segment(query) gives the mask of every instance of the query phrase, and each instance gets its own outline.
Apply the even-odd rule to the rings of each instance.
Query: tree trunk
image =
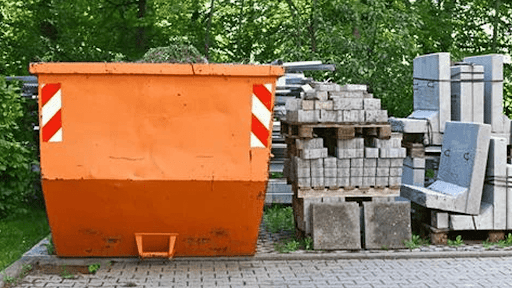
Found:
[[[205,56],[208,61],[209,59],[209,37],[212,19],[214,11],[214,0],[211,0],[210,8],[210,12],[208,21],[205,39]]]
[[[136,47],[138,51],[144,52],[146,49],[146,45],[145,41],[146,35],[145,27],[138,27],[137,32]],[[138,10],[137,17],[141,20],[145,17],[146,11],[146,4],[147,4],[146,0],[138,0]]]
[[[493,31],[492,44],[491,48],[492,52],[497,53],[497,42],[499,35],[499,27],[500,7],[500,0],[496,0],[495,5],[495,11],[493,27]]]

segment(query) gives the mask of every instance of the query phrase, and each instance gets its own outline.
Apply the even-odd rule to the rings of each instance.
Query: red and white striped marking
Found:
[[[61,83],[50,83],[48,84],[43,84],[41,91],[41,101],[42,109],[41,113],[42,141],[45,142],[62,142],[62,130],[61,109],[62,105],[61,96]]]
[[[268,148],[271,134],[272,108],[272,84],[253,84],[252,107],[252,116],[251,139],[251,148]]]

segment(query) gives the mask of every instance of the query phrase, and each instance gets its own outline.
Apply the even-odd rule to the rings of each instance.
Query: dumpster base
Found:
[[[175,256],[246,256],[255,254],[258,231],[262,215],[265,196],[266,181],[162,181],[114,180],[51,180],[43,179],[42,183],[45,196],[55,250],[59,257],[134,257],[139,255],[134,234],[143,231],[147,233],[177,233],[175,248]]]

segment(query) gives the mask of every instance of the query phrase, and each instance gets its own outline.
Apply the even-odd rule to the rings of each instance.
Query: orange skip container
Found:
[[[285,72],[281,67],[261,65],[184,64],[88,63],[38,63],[30,65],[30,72],[38,75],[39,89],[41,167],[43,190],[56,253],[62,257],[89,257],[136,256],[145,257],[254,255],[265,196],[271,143],[272,117],[276,79]]]

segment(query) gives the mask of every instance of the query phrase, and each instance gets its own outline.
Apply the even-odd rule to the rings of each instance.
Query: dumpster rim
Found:
[[[115,63],[93,62],[59,62],[57,63],[30,63],[29,69],[30,73],[35,74],[96,74],[113,75],[117,74],[140,75],[153,75],[216,76],[267,76],[276,77],[284,75],[284,67],[275,65],[243,64],[222,64],[218,63],[204,64],[144,63]]]

